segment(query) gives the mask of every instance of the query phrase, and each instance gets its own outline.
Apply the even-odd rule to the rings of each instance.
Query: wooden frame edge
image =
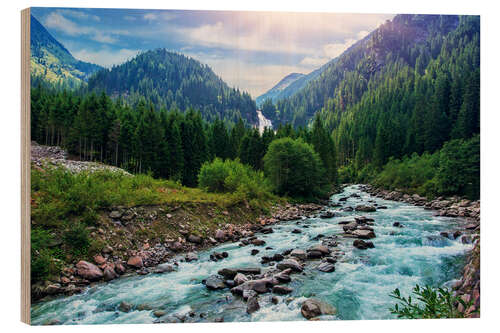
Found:
[[[21,252],[21,321],[27,324],[31,324],[31,317],[30,312],[31,304],[30,253],[31,255],[30,232],[30,154],[31,150],[30,129],[30,31],[30,7],[21,11],[21,151]]]

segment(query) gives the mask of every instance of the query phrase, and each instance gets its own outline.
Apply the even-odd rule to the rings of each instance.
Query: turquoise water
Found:
[[[311,218],[274,225],[274,233],[257,236],[267,242],[263,247],[246,246],[240,248],[237,243],[225,244],[200,253],[198,262],[180,263],[177,272],[126,277],[88,288],[84,293],[33,304],[31,311],[33,324],[43,324],[55,320],[63,324],[91,324],[152,323],[159,320],[152,314],[156,310],[162,310],[166,314],[159,319],[168,322],[183,318],[187,322],[213,321],[221,317],[226,321],[253,321],[304,320],[300,313],[300,305],[307,297],[316,297],[334,305],[338,311],[336,315],[323,318],[340,320],[367,319],[390,319],[395,317],[387,310],[395,302],[388,296],[396,287],[407,295],[416,284],[449,285],[458,278],[463,267],[465,254],[473,246],[439,236],[440,231],[453,231],[465,222],[460,219],[433,216],[433,212],[407,204],[379,199],[362,192],[355,185],[346,188],[343,193],[332,196],[332,201],[357,192],[361,198],[349,198],[344,206],[354,206],[371,200],[389,208],[361,214],[375,219],[374,229],[377,236],[373,241],[375,248],[361,251],[352,247],[352,239],[338,237],[338,249],[345,253],[338,261],[334,273],[323,273],[314,269],[319,261],[309,261],[303,274],[294,274],[288,286],[294,289],[292,294],[280,297],[280,302],[275,305],[270,302],[271,294],[260,295],[261,309],[251,315],[246,313],[246,303],[226,289],[221,291],[208,291],[201,281],[224,267],[262,267],[263,272],[271,266],[260,264],[260,257],[293,248],[306,249],[321,242],[311,239],[320,233],[327,236],[343,233],[338,221],[353,220],[357,212],[338,212],[337,216],[329,219]],[[227,251],[230,257],[218,262],[209,261],[209,253]],[[123,301],[133,304],[133,310],[127,313],[118,311],[118,305]],[[260,253],[255,256],[249,255],[252,248],[260,249]],[[404,228],[393,227],[393,222],[400,222]],[[290,233],[294,229],[302,229],[302,234]],[[269,245],[273,250],[265,250]]]

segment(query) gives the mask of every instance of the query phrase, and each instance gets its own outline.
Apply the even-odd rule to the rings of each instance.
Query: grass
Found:
[[[113,254],[125,256],[127,250],[136,248],[145,243],[163,242],[167,238],[177,239],[181,223],[191,233],[203,236],[212,235],[216,229],[227,223],[240,224],[254,222],[258,216],[269,213],[272,204],[285,201],[269,193],[262,197],[255,197],[254,193],[239,191],[232,193],[210,193],[198,188],[187,188],[171,180],[156,179],[148,175],[137,175],[133,176],[107,170],[90,173],[72,173],[61,167],[47,167],[43,169],[32,168],[31,173],[32,261],[32,278],[34,282],[58,276],[63,265],[83,259],[90,259],[107,245],[116,248],[119,243],[124,247]],[[108,218],[109,210],[118,207],[133,207],[140,215],[125,227],[118,227]],[[147,218],[153,213],[157,217],[153,219]]]

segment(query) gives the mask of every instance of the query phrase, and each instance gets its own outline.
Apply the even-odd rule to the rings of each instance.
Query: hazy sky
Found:
[[[77,58],[107,67],[124,62],[143,50],[163,48],[185,54],[207,64],[230,85],[250,92],[254,98],[267,91],[286,75],[292,72],[308,73],[340,54],[348,47],[394,15],[368,14],[295,13],[275,12],[186,11],[172,10],[93,9],[57,8],[32,8],[32,13],[47,29],[57,39]]]

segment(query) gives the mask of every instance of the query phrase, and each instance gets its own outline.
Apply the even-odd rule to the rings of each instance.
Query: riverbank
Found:
[[[448,197],[440,197],[430,200],[417,194],[410,195],[399,191],[391,191],[379,188],[369,185],[364,185],[363,190],[375,196],[390,200],[399,201],[421,206],[427,209],[435,210],[437,216],[458,217],[466,218],[470,223],[466,224],[462,229],[458,229],[452,232],[445,232],[441,233],[442,236],[455,239],[460,238],[463,243],[473,243],[473,249],[468,253],[466,263],[462,273],[462,278],[454,284],[453,289],[456,295],[460,296],[465,303],[470,303],[473,305],[466,310],[461,303],[456,305],[461,312],[465,312],[466,317],[479,318],[479,313],[475,311],[480,309],[480,200],[473,201],[456,196]]]

